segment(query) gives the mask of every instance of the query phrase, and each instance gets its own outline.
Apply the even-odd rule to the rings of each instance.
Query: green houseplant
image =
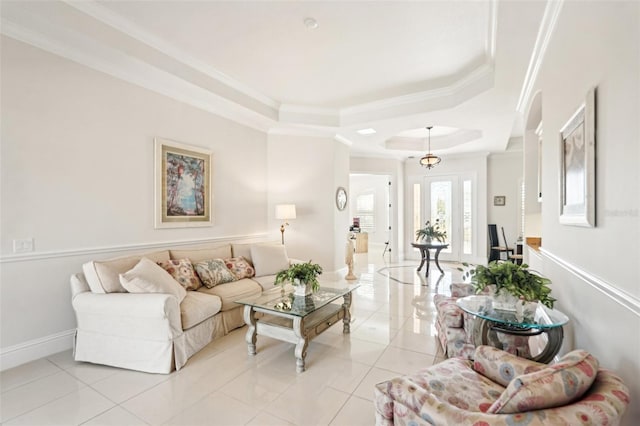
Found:
[[[463,263],[466,269],[457,268],[463,272],[463,278],[470,278],[476,293],[479,293],[489,286],[494,285],[496,295],[506,292],[518,299],[527,302],[534,302],[539,301],[549,308],[553,308],[555,300],[551,295],[550,280],[541,276],[534,272],[529,270],[529,266],[526,264],[519,265],[511,262],[492,261],[487,266],[479,265],[471,265],[467,263]]]
[[[445,230],[441,230],[440,227],[439,219],[436,219],[434,225],[431,225],[430,221],[427,221],[424,228],[418,229],[416,232],[416,241],[424,240],[429,244],[432,240],[436,240],[440,242],[444,242],[447,236]]]
[[[318,290],[319,288],[319,283],[317,277],[322,274],[323,270],[319,264],[313,263],[311,261],[303,263],[295,263],[288,268],[277,273],[275,280],[275,285],[283,285],[287,282],[289,282],[296,287],[295,295],[307,295]]]

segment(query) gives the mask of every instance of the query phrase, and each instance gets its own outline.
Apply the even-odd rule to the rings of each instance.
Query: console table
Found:
[[[439,255],[442,250],[448,248],[450,244],[438,243],[418,243],[416,242],[411,244],[413,247],[419,249],[421,254],[421,262],[417,270],[419,273],[426,262],[426,269],[425,276],[428,277],[429,275],[430,253],[429,250],[435,250],[434,259],[436,265],[442,275],[444,272],[439,264]]]
[[[350,311],[352,291],[359,287],[359,284],[335,288],[321,286],[319,290],[306,297],[296,296],[290,291],[285,293],[278,288],[264,292],[260,295],[235,302],[244,305],[244,320],[248,327],[246,338],[249,355],[256,355],[256,342],[258,334],[295,344],[296,369],[298,373],[305,371],[305,358],[309,341],[339,321],[343,320],[343,333],[350,333]],[[330,303],[342,297],[343,304]],[[258,318],[255,313],[265,314]]]
[[[525,317],[520,321],[516,318],[516,311],[493,309],[493,297],[484,295],[473,295],[457,299],[456,304],[464,311],[476,317],[473,322],[473,339],[475,345],[490,345],[502,349],[501,344],[496,337],[494,331],[512,335],[528,337],[535,336],[545,333],[547,337],[547,343],[544,349],[537,355],[530,359],[543,363],[551,362],[560,349],[563,338],[563,325],[570,321],[566,315],[555,309],[550,309],[539,303],[533,316],[529,318]]]

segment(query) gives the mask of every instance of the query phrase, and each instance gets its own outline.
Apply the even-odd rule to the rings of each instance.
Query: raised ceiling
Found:
[[[518,135],[518,114],[516,109],[546,5],[543,1],[424,1],[420,2],[304,1],[288,2],[202,1],[64,1],[26,2],[2,1],[2,33],[115,76],[268,132],[331,135],[351,144],[352,154],[399,158],[422,154],[425,138],[424,126],[435,125],[431,146],[436,154],[505,150],[510,137]],[[372,127],[377,133],[363,136],[355,131]],[[318,28],[309,28],[303,21],[313,17]],[[438,133],[437,127],[450,128]]]

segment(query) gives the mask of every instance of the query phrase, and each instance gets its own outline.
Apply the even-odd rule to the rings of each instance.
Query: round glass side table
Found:
[[[502,348],[493,331],[515,336],[530,337],[545,334],[547,338],[547,344],[538,355],[532,356],[532,360],[543,363],[549,363],[559,351],[563,340],[563,326],[570,320],[565,314],[555,309],[550,309],[539,303],[533,315],[519,319],[514,311],[493,309],[493,297],[485,295],[473,295],[460,298],[455,302],[462,310],[476,317],[473,326],[473,339],[475,345],[489,345]]]

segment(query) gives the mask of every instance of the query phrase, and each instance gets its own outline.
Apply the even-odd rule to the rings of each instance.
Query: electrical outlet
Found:
[[[17,254],[18,253],[25,253],[34,251],[34,238],[29,238],[25,239],[13,239],[13,252]]]

